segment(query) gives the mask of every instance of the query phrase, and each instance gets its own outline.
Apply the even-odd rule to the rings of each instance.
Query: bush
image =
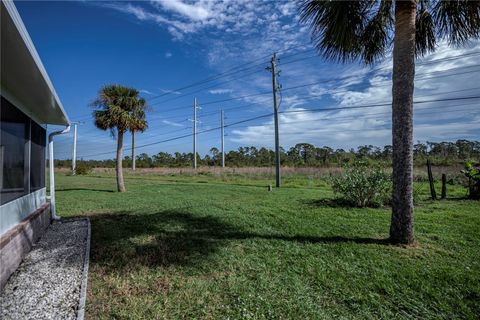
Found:
[[[85,163],[80,163],[76,166],[75,173],[78,175],[86,175],[92,172],[92,167]]]
[[[383,171],[380,167],[369,167],[367,163],[363,161],[359,161],[351,165],[347,165],[345,168],[345,174],[338,176],[334,176],[331,178],[333,190],[335,194],[340,194],[345,201],[354,206],[360,207],[375,206],[379,206],[385,204],[391,196],[391,181],[390,176]]]
[[[465,169],[461,171],[469,180],[468,186],[469,188],[469,198],[474,199],[480,199],[480,163],[468,162],[465,165]]]

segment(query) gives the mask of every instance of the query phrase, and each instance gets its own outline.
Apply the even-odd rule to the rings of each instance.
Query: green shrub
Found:
[[[480,163],[468,162],[465,165],[465,169],[461,171],[469,180],[468,186],[469,188],[469,197],[472,199],[480,199]]]
[[[80,163],[76,166],[75,173],[78,175],[86,175],[92,172],[92,167],[85,163]]]
[[[385,204],[391,196],[391,179],[389,175],[385,173],[383,169],[377,166],[373,167],[369,167],[367,162],[361,161],[357,161],[352,165],[348,165],[345,167],[345,171],[344,175],[334,176],[331,178],[333,190],[335,194],[339,194],[345,201],[354,206],[360,207],[375,206],[379,206]]]

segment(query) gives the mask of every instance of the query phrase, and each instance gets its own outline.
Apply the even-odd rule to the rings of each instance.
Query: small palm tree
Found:
[[[104,130],[110,130],[112,136],[117,136],[116,168],[117,188],[120,193],[125,191],[122,167],[122,158],[123,138],[125,131],[138,131],[142,132],[147,129],[148,124],[145,118],[145,109],[146,103],[144,99],[139,96],[139,92],[135,89],[119,85],[106,85],[100,90],[97,98],[93,101],[92,106],[98,109],[93,112],[94,121],[97,128]]]
[[[391,241],[395,243],[410,244],[414,242],[413,219],[413,101],[415,66],[415,57],[435,50],[437,39],[447,39],[451,45],[462,45],[471,38],[478,38],[480,34],[480,1],[455,0],[457,1],[422,0],[395,1],[381,0],[338,1],[303,0],[300,9],[301,20],[310,25],[312,41],[320,53],[328,58],[345,62],[359,59],[368,65],[383,57],[393,41],[392,109],[393,174],[392,215],[390,233]]]

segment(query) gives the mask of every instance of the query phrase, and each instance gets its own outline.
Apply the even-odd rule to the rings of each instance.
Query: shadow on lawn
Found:
[[[301,201],[305,204],[312,207],[320,207],[339,208],[354,208],[349,202],[341,198],[337,198],[333,199],[327,198],[328,199],[323,199],[309,200]]]
[[[151,266],[194,265],[199,263],[206,259],[229,241],[234,240],[259,239],[319,244],[339,243],[378,244],[389,244],[387,239],[362,238],[358,237],[349,238],[340,236],[329,236],[321,237],[301,235],[282,235],[254,233],[240,230],[235,226],[217,217],[196,215],[184,211],[169,210],[151,214],[137,214],[129,212],[120,212],[113,214],[103,214],[90,216],[92,224],[92,262],[122,268],[133,269],[139,265]]]
[[[328,199],[307,200],[301,202],[304,204],[311,207],[323,207],[334,208],[355,209],[359,209],[359,207],[357,207],[350,202],[344,199],[340,198],[326,198]],[[388,208],[388,205],[381,206],[377,205],[374,205],[366,207],[372,209],[384,208]]]
[[[58,189],[54,190],[57,192],[74,191],[87,191],[102,192],[106,192],[110,193],[117,192],[113,190],[103,189],[83,188],[63,188],[62,189]]]

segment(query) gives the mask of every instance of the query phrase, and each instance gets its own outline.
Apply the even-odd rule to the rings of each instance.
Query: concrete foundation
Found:
[[[2,290],[11,274],[17,269],[24,257],[31,249],[33,245],[43,234],[51,222],[50,211],[50,204],[46,203],[39,208],[18,224],[0,237],[0,291]]]

